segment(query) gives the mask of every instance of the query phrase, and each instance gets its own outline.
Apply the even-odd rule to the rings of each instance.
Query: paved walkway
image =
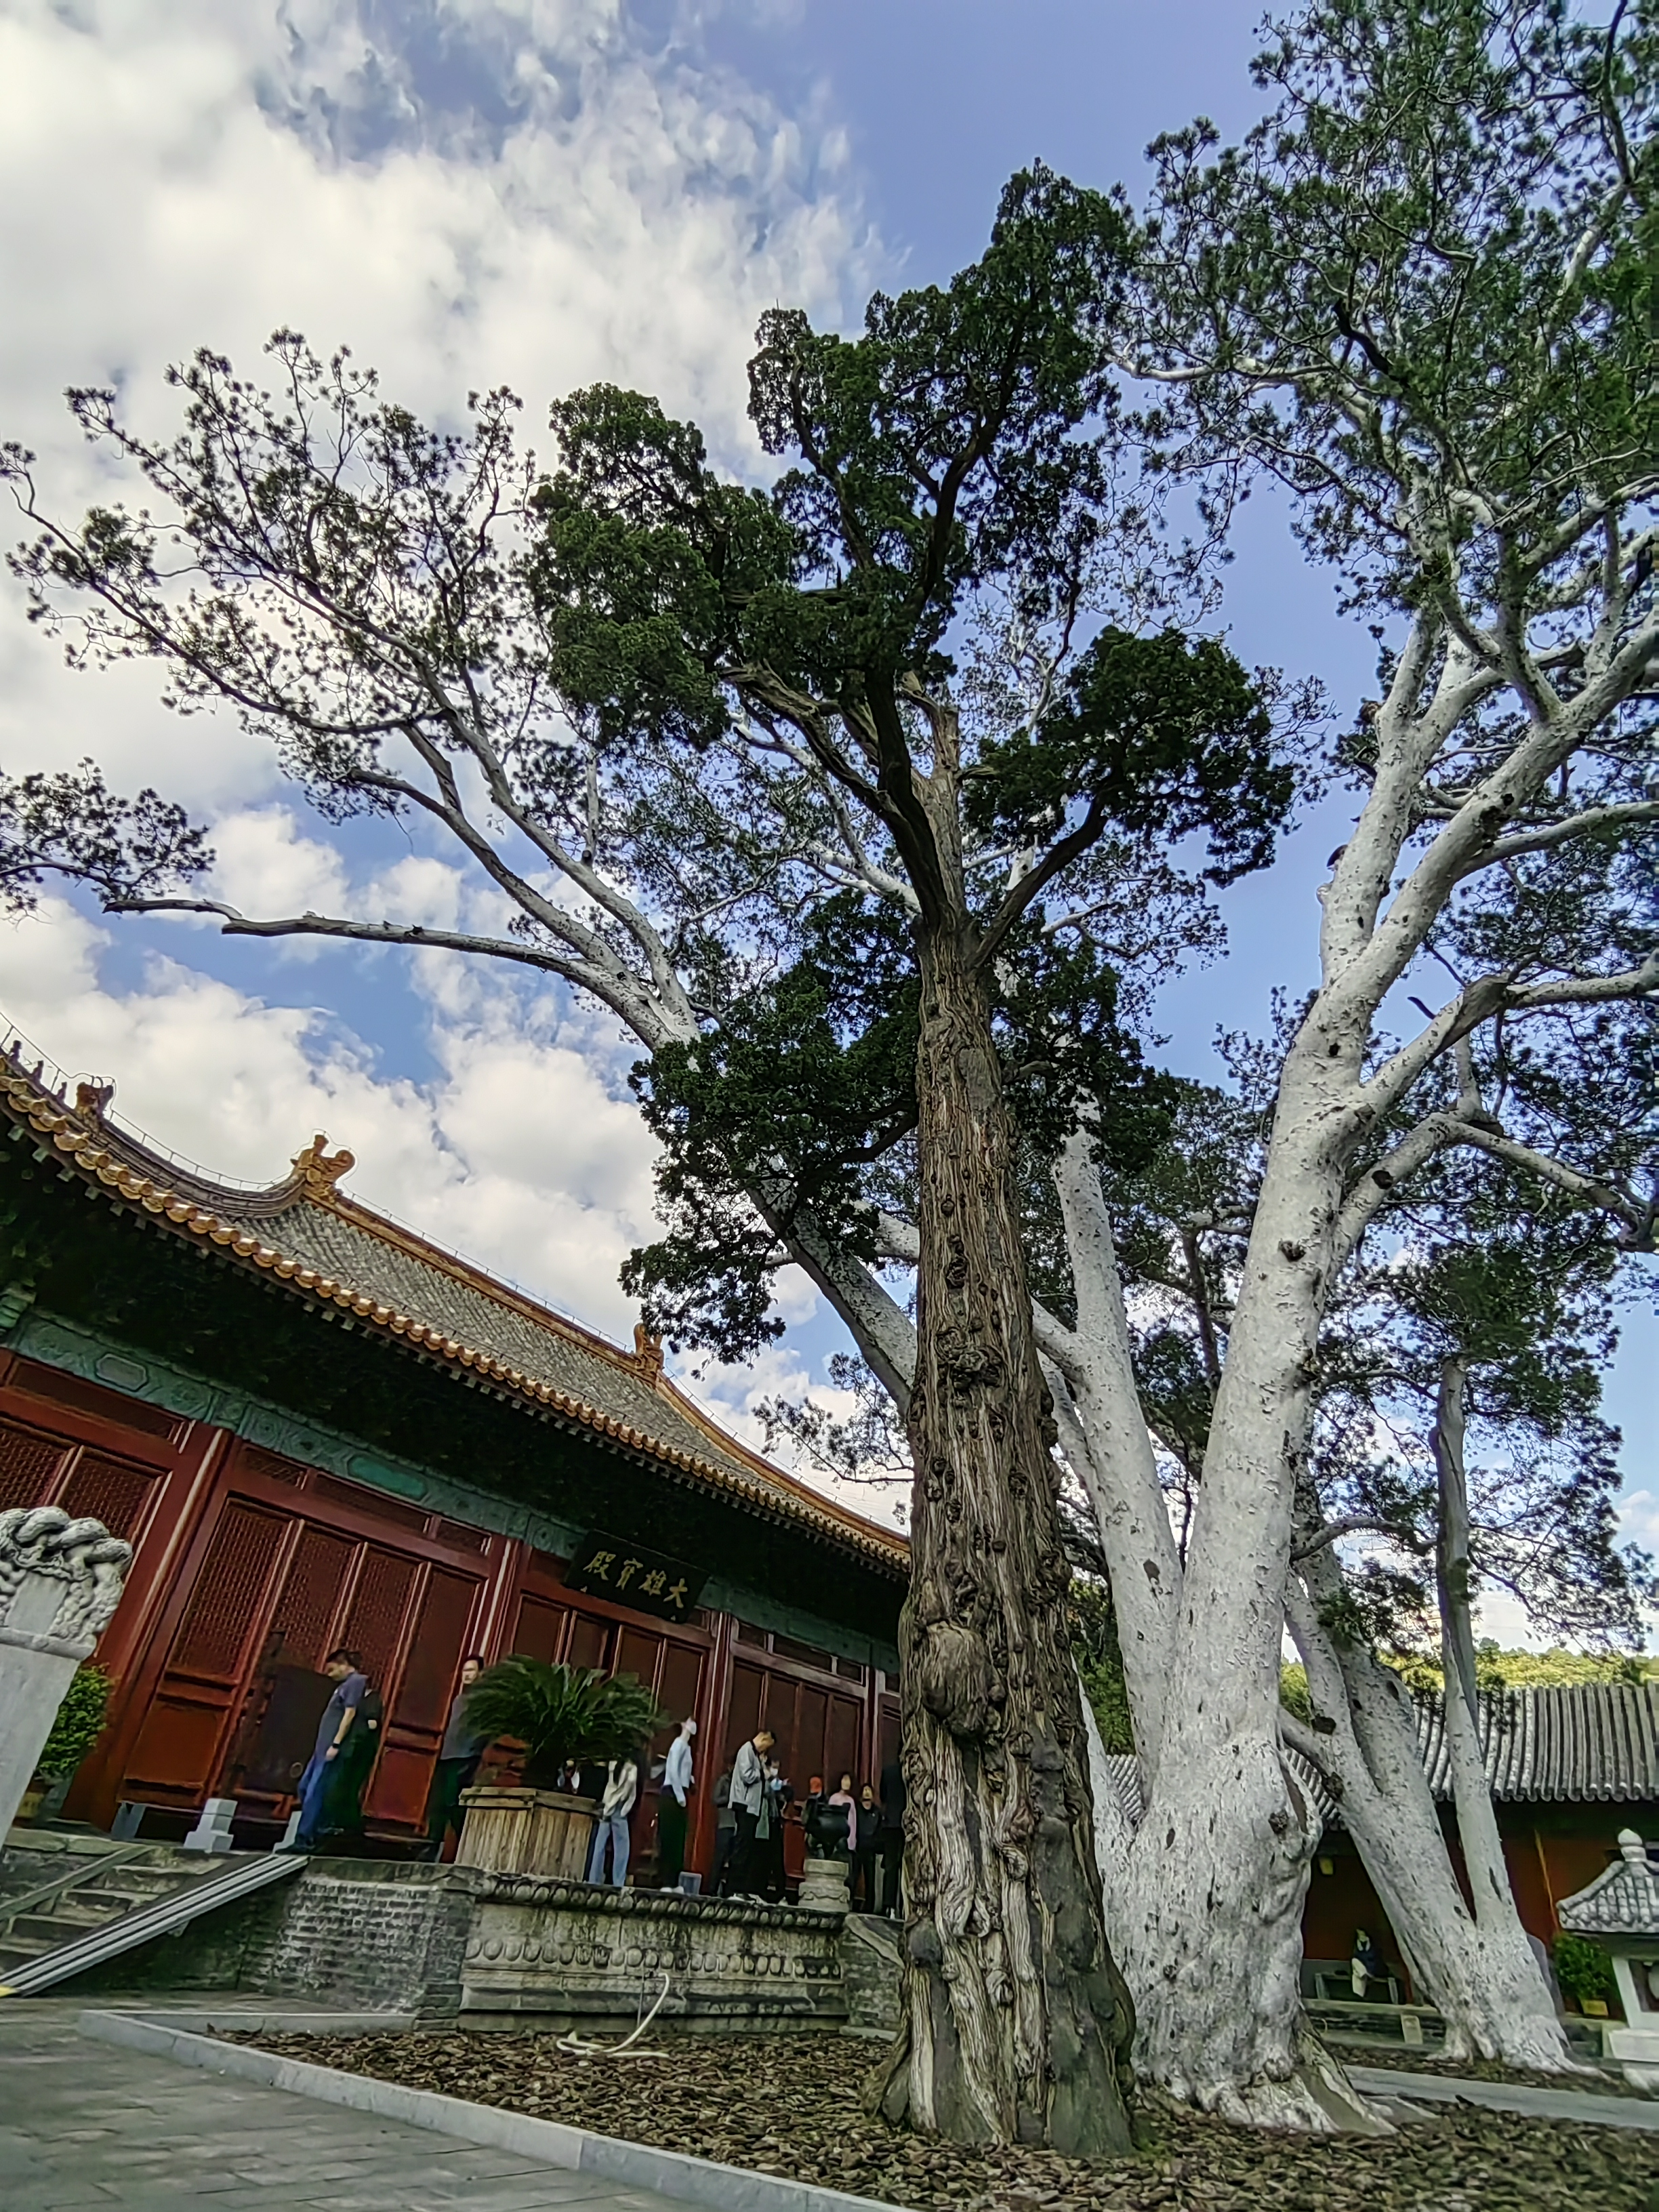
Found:
[[[0,2000],[0,2205],[8,2212],[173,2211],[185,2205],[239,2212],[679,2212],[659,2195],[620,2190],[599,2179],[278,2091],[116,2049],[78,2036],[74,2024],[86,2001]]]
[[[1555,2089],[1401,2070],[1374,2069],[1348,2064],[1348,2078],[1364,2093],[1428,2101],[1462,2101],[1528,2117],[1595,2124],[1659,2133],[1659,2101],[1571,2089]]]

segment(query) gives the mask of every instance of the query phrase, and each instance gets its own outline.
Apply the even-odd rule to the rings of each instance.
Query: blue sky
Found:
[[[630,7],[605,0],[238,0],[0,1],[0,435],[25,438],[67,506],[103,489],[93,458],[66,432],[56,396],[68,382],[118,381],[144,421],[165,422],[161,367],[205,342],[250,361],[270,328],[293,323],[325,348],[346,341],[417,409],[452,415],[471,385],[511,381],[539,422],[546,398],[596,374],[647,386],[706,422],[717,452],[745,463],[742,367],[756,314],[779,299],[850,321],[870,286],[942,278],[977,252],[1006,175],[1036,156],[1088,183],[1140,188],[1146,143],[1202,112],[1235,134],[1253,118],[1254,0],[1189,0],[1160,9],[1100,0],[687,0]],[[443,961],[223,942],[195,924],[118,924],[59,904],[0,938],[0,1007],[64,1066],[114,1075],[131,1118],[211,1169],[266,1181],[318,1126],[355,1149],[362,1194],[617,1334],[631,1318],[614,1280],[622,1252],[649,1232],[649,1152],[625,1093],[626,1051],[588,1014]],[[0,763],[12,769],[98,755],[118,781],[155,781],[215,820],[225,891],[250,910],[368,895],[428,915],[467,897],[441,857],[398,836],[356,835],[331,854],[261,747],[211,717],[182,724],[160,712],[145,672],[73,678],[0,602]],[[1324,818],[1291,841],[1280,866],[1229,894],[1230,958],[1164,994],[1158,1015],[1176,1066],[1206,1073],[1217,1027],[1262,1023],[1272,989],[1310,981],[1317,866],[1338,836]],[[1224,610],[1243,657],[1323,676],[1340,711],[1371,689],[1372,641],[1335,615],[1329,578],[1302,565],[1275,501],[1260,497],[1243,511]],[[1640,1378],[1659,1357],[1659,1328],[1635,1319],[1608,1397],[1626,1431],[1632,1529],[1659,1539],[1659,1484]],[[710,1372],[702,1387],[738,1422],[756,1394],[815,1380],[836,1332],[798,1296],[782,1350],[756,1374]]]

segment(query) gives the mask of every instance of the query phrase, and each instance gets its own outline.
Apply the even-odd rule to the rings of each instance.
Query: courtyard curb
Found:
[[[1572,2089],[1555,2090],[1525,2084],[1491,2082],[1476,2078],[1442,2075],[1348,2065],[1345,2069],[1350,2081],[1364,2094],[1431,2103],[1463,2102],[1522,2117],[1620,2128],[1641,2132],[1659,2133],[1659,2101]]]
[[[905,2212],[902,2207],[611,2137],[558,2123],[283,2057],[257,2047],[230,2044],[152,2014],[89,2009],[78,2016],[77,2031],[89,2039],[428,2130],[633,2188],[725,2212]],[[248,2028],[260,2025],[258,2016],[243,2016]],[[280,2027],[295,2033],[291,2019]]]

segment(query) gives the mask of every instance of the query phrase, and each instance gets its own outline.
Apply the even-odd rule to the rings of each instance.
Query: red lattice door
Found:
[[[178,1628],[162,1676],[127,1759],[124,1794],[157,1802],[197,1807],[213,1791],[241,1709],[245,1674],[264,1633],[284,1538],[293,1524],[289,1516],[247,1500],[233,1498],[224,1506]]]

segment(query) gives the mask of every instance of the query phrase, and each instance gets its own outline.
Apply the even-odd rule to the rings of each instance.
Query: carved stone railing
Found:
[[[10,1826],[77,1665],[89,1656],[119,1601],[132,1554],[131,1546],[92,1518],[73,1519],[59,1507],[14,1508],[0,1513],[0,1841]]]
[[[668,1984],[659,2018],[686,2027],[841,2026],[848,2016],[839,1950],[843,1917],[831,1911],[501,1875],[477,1892],[462,1973],[462,2014],[537,2020],[540,2024],[631,2025]]]

